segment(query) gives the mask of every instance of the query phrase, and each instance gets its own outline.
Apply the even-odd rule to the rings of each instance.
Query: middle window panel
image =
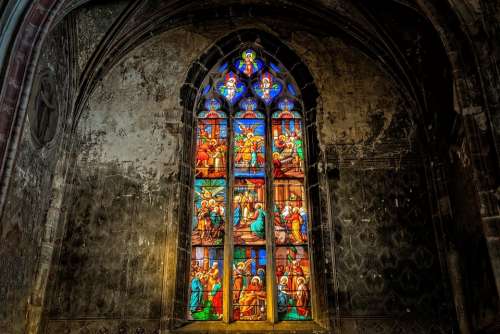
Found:
[[[265,245],[265,223],[266,219],[265,196],[265,183],[264,179],[236,179],[234,184],[233,203],[233,237],[235,245]]]

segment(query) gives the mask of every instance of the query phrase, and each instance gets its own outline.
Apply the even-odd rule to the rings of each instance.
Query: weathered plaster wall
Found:
[[[392,122],[398,107],[402,102],[402,98],[390,77],[375,65],[373,61],[351,46],[345,44],[341,39],[333,37],[316,38],[308,33],[299,32],[292,35],[291,41],[293,46],[305,61],[313,74],[321,96],[317,118],[320,143],[325,151],[330,145],[356,147],[360,149],[359,155],[367,154],[362,150],[369,150],[389,137],[387,131]],[[409,112],[408,114],[400,121],[409,122]],[[407,125],[403,123],[404,130],[411,131]],[[405,134],[409,137],[410,133]]]
[[[79,123],[77,133],[75,174],[68,199],[67,228],[63,239],[60,260],[55,270],[49,314],[51,319],[101,318],[158,319],[139,325],[145,328],[158,326],[162,304],[163,275],[163,265],[166,243],[174,243],[166,232],[170,225],[176,223],[173,212],[178,204],[176,199],[180,152],[183,146],[181,135],[182,124],[179,92],[189,66],[208,44],[208,40],[199,35],[182,30],[170,31],[152,39],[131,53],[110,72],[95,90]],[[48,332],[56,332],[61,321],[49,322]],[[90,328],[101,325],[89,324]]]
[[[329,177],[327,187],[330,191],[332,223],[335,280],[329,297],[338,300],[338,315],[344,319],[341,328],[348,333],[395,332],[411,328],[417,333],[427,333],[432,329],[447,334],[453,326],[453,307],[448,290],[447,276],[442,274],[429,202],[431,194],[425,170],[425,148],[418,144],[416,126],[411,120],[412,112],[392,79],[358,50],[333,37],[315,38],[306,34],[294,34],[292,42],[311,70],[321,95],[318,118],[319,138],[329,165],[336,170]],[[386,320],[366,320],[348,321],[349,317],[373,317],[380,316]]]
[[[78,64],[78,69],[80,73],[84,70],[93,53],[94,53],[108,30],[119,16],[128,2],[127,0],[122,0],[118,1],[96,1],[77,10],[75,14],[76,28],[76,32],[78,36],[77,42],[78,54],[77,60]]]

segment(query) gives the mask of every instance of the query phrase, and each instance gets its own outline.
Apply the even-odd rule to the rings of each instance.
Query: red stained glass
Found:
[[[311,319],[310,301],[311,298],[310,293],[310,268],[307,247],[293,246],[288,247],[276,247],[276,270],[278,319],[283,320],[307,320]]]
[[[194,215],[192,225],[192,231],[191,235],[192,245],[222,245],[224,236],[224,227],[226,219],[226,181],[223,179],[196,179],[195,185]]]
[[[304,157],[302,129],[302,121],[294,119],[273,119],[272,127],[273,141],[273,170],[275,178],[304,178]]]
[[[193,219],[191,225],[191,265],[187,311],[189,320],[223,320],[223,288],[224,242],[230,240],[233,256],[230,261],[232,267],[225,275],[231,275],[230,291],[232,320],[262,321],[267,319],[267,297],[266,285],[270,284],[277,293],[277,299],[270,300],[277,306],[278,320],[311,320],[311,300],[310,289],[311,273],[308,250],[308,228],[309,220],[304,182],[306,162],[304,154],[302,108],[298,91],[283,66],[271,60],[264,50],[243,49],[236,59],[225,59],[213,72],[199,95],[200,107],[197,112]],[[275,278],[266,282],[267,248],[274,243]],[[273,223],[274,240],[266,240],[266,223]],[[272,202],[266,203],[266,186],[271,187]],[[233,201],[228,207],[228,195]],[[229,239],[224,237],[225,232],[230,233]],[[232,152],[228,155],[229,145]]]
[[[266,320],[266,252],[265,247],[235,247],[234,252],[232,282],[233,316],[234,320]]]
[[[200,119],[198,122],[197,137],[196,160],[196,176],[200,178],[220,178],[226,176],[227,141],[227,121],[224,119]]]
[[[273,216],[274,227],[276,244],[303,244],[307,243],[308,237],[308,218],[306,198],[303,185],[300,181],[294,180],[275,180],[273,188],[273,197],[274,201]]]
[[[236,119],[234,122],[234,174],[238,177],[264,177],[265,155],[265,124],[264,120],[256,119]]]

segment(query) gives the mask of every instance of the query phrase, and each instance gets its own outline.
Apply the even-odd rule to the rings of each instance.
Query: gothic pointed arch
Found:
[[[188,306],[176,311],[176,317],[192,320],[222,320],[229,322],[240,320],[267,321],[313,320],[321,324],[327,296],[315,291],[322,291],[324,280],[321,262],[321,236],[320,193],[318,183],[318,147],[315,118],[318,95],[312,75],[296,54],[270,33],[245,28],[221,39],[192,64],[181,92],[184,115],[186,147],[183,166],[190,166],[182,176],[184,185],[190,189],[191,200],[181,201],[185,229],[182,244],[189,251],[179,254],[181,262],[188,264],[178,280],[186,285],[176,290]]]

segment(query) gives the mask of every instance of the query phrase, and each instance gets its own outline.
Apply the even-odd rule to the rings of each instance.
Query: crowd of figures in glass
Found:
[[[221,103],[216,99],[207,99],[205,105],[206,111],[202,111],[199,116],[197,131],[196,169],[196,176],[202,178],[218,178],[226,176],[227,134],[227,121],[224,112],[220,111]]]
[[[310,291],[309,287],[310,277],[310,271],[308,251],[306,246],[290,246],[286,247],[277,247],[275,256],[276,268],[277,294],[278,316],[279,320],[306,320],[311,319],[310,302]]]
[[[265,188],[264,179],[235,179],[233,195],[233,230],[234,244],[241,245],[265,245],[265,194]]]
[[[264,120],[258,119],[235,119],[234,138],[234,175],[237,177],[264,177],[265,151],[265,125]]]
[[[305,206],[305,195],[304,188],[301,182],[296,180],[275,180],[274,187],[274,209],[273,207],[275,234],[275,241],[277,245],[298,244],[303,244],[307,242],[307,231],[308,217],[307,210]]]
[[[304,178],[304,159],[302,127],[302,123],[297,112],[291,112],[294,105],[290,100],[285,98],[278,105],[280,110],[273,114],[272,129],[273,140],[272,144],[273,154],[274,178],[281,178],[288,177],[293,178]]]
[[[267,320],[267,303],[272,302],[277,307],[279,320],[311,320],[310,293],[311,270],[309,265],[307,196],[304,183],[305,165],[301,103],[294,82],[285,69],[259,48],[247,48],[237,52],[210,74],[201,90],[197,115],[193,221],[191,237],[192,251],[188,318],[192,320],[222,320],[223,308],[229,307],[230,320]],[[275,263],[275,280],[266,283],[267,252],[274,242],[276,246],[272,258]],[[223,272],[225,240],[231,240],[232,258],[227,260],[228,272]],[[230,275],[230,301],[223,301],[223,275]],[[270,299],[265,290],[268,284],[276,285],[277,300]],[[271,241],[266,234],[266,225],[275,233]],[[225,232],[229,233],[228,238],[224,238]],[[228,207],[228,196],[232,204]]]
[[[265,247],[244,247],[236,246],[234,250],[233,262],[232,291],[233,320],[266,320],[266,314],[266,252]]]
[[[223,249],[220,247],[192,247],[192,253],[190,279],[189,318],[191,320],[220,320],[222,317],[223,303],[222,273],[223,275]]]
[[[191,237],[193,245],[222,245],[223,239],[225,220],[226,186],[226,180],[222,179],[195,179],[195,193],[194,197],[195,209]]]

